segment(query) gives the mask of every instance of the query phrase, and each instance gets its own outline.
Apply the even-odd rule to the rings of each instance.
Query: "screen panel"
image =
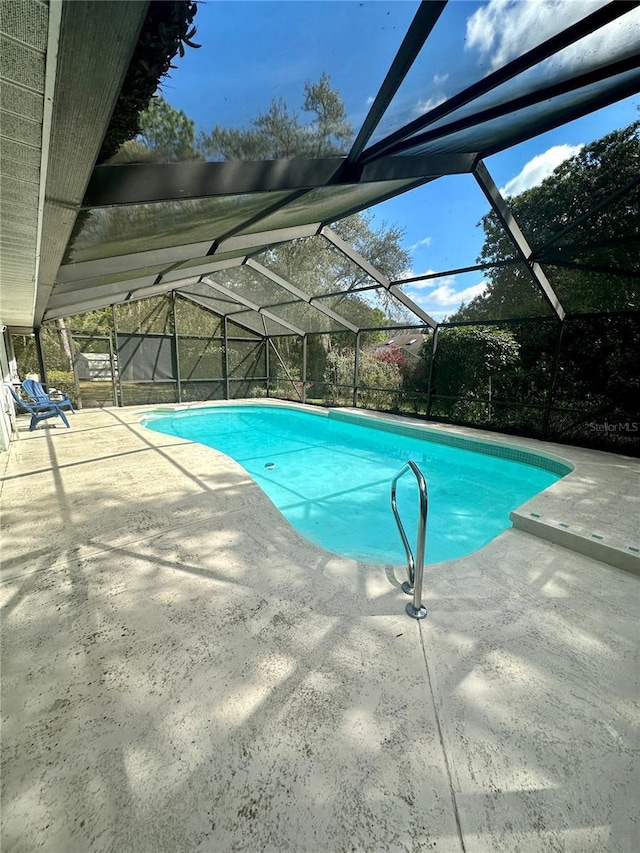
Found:
[[[119,377],[123,381],[147,381],[151,382],[176,379],[175,340],[173,336],[138,334],[128,334],[118,333],[116,337],[117,342],[118,364]]]
[[[217,239],[277,201],[286,198],[288,192],[247,194],[203,199],[176,200],[106,208],[97,208],[83,212],[84,224],[70,245],[64,263],[75,263],[168,248]]]

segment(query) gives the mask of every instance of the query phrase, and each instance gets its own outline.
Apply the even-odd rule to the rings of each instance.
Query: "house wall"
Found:
[[[17,367],[13,353],[10,337],[7,327],[2,325],[0,339],[0,366],[2,377],[2,393],[0,403],[0,452],[6,450],[12,437],[15,433],[15,409],[5,386],[13,381],[17,376]]]

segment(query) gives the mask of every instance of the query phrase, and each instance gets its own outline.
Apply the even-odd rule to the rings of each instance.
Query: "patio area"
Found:
[[[146,430],[138,423],[144,408],[85,410],[72,417],[70,430],[46,425],[30,434],[22,417],[20,437],[0,459],[4,467],[2,489],[3,849],[14,851],[203,851],[217,853],[236,851],[451,851],[457,853],[636,853],[640,846],[637,804],[639,577],[514,527],[467,558],[426,567],[424,600],[430,614],[420,623],[404,615],[403,570],[357,563],[319,550],[300,537],[236,463],[212,449]],[[577,470],[521,509],[521,518],[547,527],[547,540],[570,530],[620,552],[628,569],[637,566],[640,461],[606,453],[494,436],[525,447],[538,447],[573,462]]]

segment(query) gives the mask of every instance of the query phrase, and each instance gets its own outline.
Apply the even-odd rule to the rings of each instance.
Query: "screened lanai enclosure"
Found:
[[[326,75],[304,91],[319,120],[305,125],[289,114],[276,89],[270,109],[241,131],[218,127],[196,142],[188,116],[168,135],[113,130],[141,59],[143,37],[158,28],[158,7],[177,7],[192,22],[193,4],[118,4],[119,26],[109,20],[109,3],[90,4],[96,36],[88,33],[81,3],[64,5],[59,34],[62,54],[82,36],[104,52],[117,41],[124,84],[109,89],[113,110],[84,115],[83,135],[59,134],[49,162],[40,267],[32,326],[36,332],[33,354],[24,317],[8,318],[18,358],[43,373],[49,384],[64,387],[84,406],[187,402],[269,396],[321,405],[357,406],[566,442],[637,452],[639,415],[640,142],[637,122],[576,154],[575,172],[510,199],[491,173],[491,158],[542,134],[634,95],[640,88],[640,11],[636,2],[542,3],[534,27],[475,64],[466,48],[470,4],[491,23],[497,3],[338,3],[323,4],[339,32],[352,26],[356,13],[361,38],[324,45],[328,73],[357,64],[383,10],[397,34],[380,55],[376,88],[358,122],[345,120]],[[372,238],[370,213],[402,195],[416,194],[425,218],[449,217],[451,229],[464,227],[454,210],[460,183],[473,187],[485,204],[483,248],[476,257],[452,255],[449,267],[417,275]],[[455,277],[484,287],[469,290],[469,303],[445,318],[432,316],[420,303],[426,287]],[[96,99],[101,77],[94,63],[85,75],[62,78],[63,97],[51,116],[54,129],[75,121],[71,104]],[[316,4],[272,3],[273,15],[308,32]],[[239,64],[211,78],[213,106],[234,94],[243,73]],[[435,185],[450,192],[453,215],[429,201]],[[305,44],[288,46],[304,79]],[[232,3],[210,8],[222,31]],[[514,22],[531,7],[506,3]],[[177,39],[182,52],[191,50],[186,28]],[[280,122],[290,135],[259,132]],[[444,35],[449,65],[442,74]],[[201,56],[210,48],[202,36]]]

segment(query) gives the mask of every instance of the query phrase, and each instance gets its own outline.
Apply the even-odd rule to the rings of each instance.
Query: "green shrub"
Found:
[[[366,408],[389,410],[397,407],[403,380],[404,359],[398,357],[390,358],[387,353],[381,353],[362,350],[359,359],[359,403]],[[328,353],[327,358],[324,379],[330,394],[331,402],[350,405],[352,399],[354,375],[354,352],[350,347],[339,350],[334,350]]]
[[[75,402],[75,390],[73,376],[72,372],[68,371],[54,370],[47,371],[48,389],[54,388],[70,396]]]

